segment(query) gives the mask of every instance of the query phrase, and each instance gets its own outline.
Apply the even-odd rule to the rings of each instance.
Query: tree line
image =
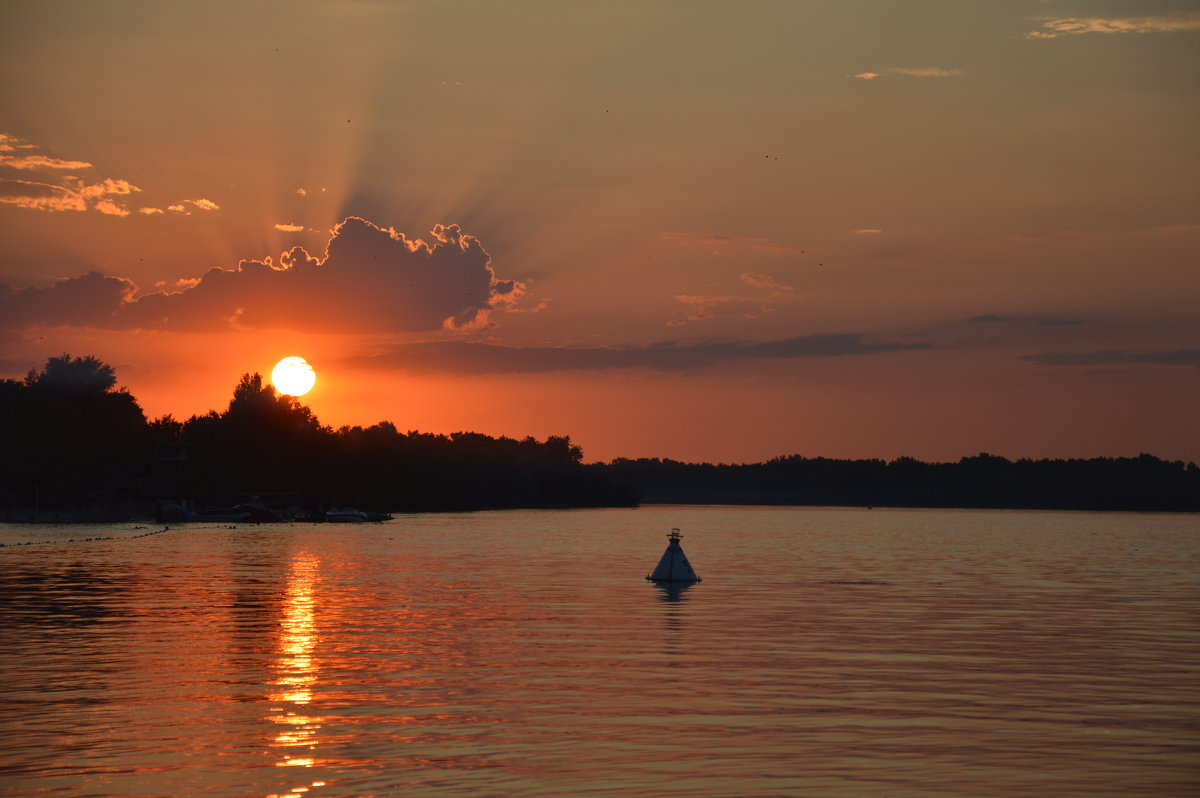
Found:
[[[403,433],[387,420],[371,426],[326,427],[299,399],[279,394],[256,373],[242,375],[226,408],[180,421],[169,415],[149,421],[134,397],[124,388],[117,389],[115,370],[95,357],[51,357],[43,369],[30,371],[24,380],[0,380],[0,500],[10,507],[70,507],[92,504],[183,499],[196,507],[230,506],[255,495],[316,510],[344,504],[388,512],[634,505],[637,497],[628,489],[611,485],[596,468],[582,463],[583,453],[567,436],[516,439],[463,432],[443,436],[413,431]]]
[[[718,465],[657,459],[616,459],[603,468],[603,474],[617,484],[636,488],[645,503],[674,503],[1042,509],[1200,511],[1200,469],[1193,462],[1165,461],[1148,454],[1119,458],[1014,460],[983,453],[954,462],[926,463],[906,456],[889,462],[879,459],[852,460],[787,456],[756,464]]]
[[[912,458],[851,460],[786,456],[755,464],[686,463],[667,459],[617,459],[605,464],[583,464],[583,451],[566,436],[516,439],[463,432],[445,435],[399,430],[388,420],[371,426],[326,427],[299,399],[278,394],[259,374],[243,374],[226,408],[179,421],[169,415],[150,421],[129,391],[118,387],[114,368],[94,358],[61,355],[21,380],[0,380],[0,507],[31,508],[184,500],[199,508],[225,506],[256,496],[315,510],[346,504],[386,512],[606,506],[664,503],[1200,511],[1200,471],[1194,463],[1161,460],[1146,453],[1132,458],[1012,460],[984,453],[949,463],[926,463]]]

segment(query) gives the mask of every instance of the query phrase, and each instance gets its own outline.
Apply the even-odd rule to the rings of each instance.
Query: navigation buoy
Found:
[[[657,582],[670,582],[691,583],[701,581],[688,560],[679,542],[682,536],[678,528],[674,528],[668,536],[669,544],[653,572],[645,579]]]

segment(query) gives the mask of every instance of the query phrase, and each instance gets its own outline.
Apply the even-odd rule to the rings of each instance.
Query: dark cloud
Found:
[[[510,347],[492,344],[452,341],[417,343],[398,347],[387,353],[350,359],[349,363],[360,366],[402,369],[411,373],[491,374],[646,368],[663,371],[684,371],[727,361],[773,358],[782,359],[807,357],[856,355],[927,349],[927,344],[874,343],[865,341],[858,334],[815,334],[794,338],[763,342],[726,341],[685,344],[666,342],[643,346],[578,348],[554,347]]]
[[[521,295],[525,287],[516,280],[497,280],[488,254],[474,237],[464,234],[457,225],[435,227],[431,244],[352,216],[334,228],[323,258],[315,257],[299,246],[281,255],[278,265],[271,260],[244,260],[234,269],[213,268],[195,284],[181,291],[152,293],[133,299],[133,285],[125,279],[94,274],[63,280],[48,289],[9,290],[2,298],[5,324],[11,329],[35,324],[89,326],[128,329],[201,331],[241,327],[298,329],[327,332],[410,332],[484,325],[490,310]]]
[[[1023,324],[1047,327],[1070,326],[1082,324],[1081,320],[1066,318],[1035,318],[1009,317],[991,314],[985,314],[967,319],[967,323],[1002,323]]]
[[[1082,352],[1048,352],[1018,356],[1019,360],[1040,365],[1059,366],[1090,366],[1140,364],[1178,366],[1192,366],[1200,368],[1200,349],[1180,349],[1178,350],[1151,352],[1132,352],[1121,350],[1113,350]]]
[[[125,306],[136,289],[133,283],[122,278],[105,276],[97,272],[90,272],[80,277],[61,280],[49,287],[16,289],[7,284],[0,283],[0,316],[6,329],[13,330],[38,324],[50,326],[112,327],[119,309]]]

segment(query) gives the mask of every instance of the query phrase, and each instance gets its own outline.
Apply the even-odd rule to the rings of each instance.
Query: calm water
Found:
[[[1200,517],[1176,515],[742,508],[653,507],[631,510],[416,515],[368,526],[185,527],[145,538],[131,525],[75,527],[0,526],[0,698],[0,793],[70,796],[177,795],[235,796],[504,795],[916,796],[1196,795],[1200,778]],[[675,525],[703,582],[674,595],[645,581]]]

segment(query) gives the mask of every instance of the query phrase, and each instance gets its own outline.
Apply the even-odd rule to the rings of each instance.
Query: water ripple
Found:
[[[1198,523],[1190,516],[663,507],[637,510],[410,516],[359,529],[270,525],[240,529],[190,528],[142,538],[126,526],[93,529],[0,527],[0,542],[36,542],[0,549],[0,673],[0,791],[62,795],[369,795],[411,790],[446,795],[1075,795],[1192,795],[1199,784],[1200,583],[1195,577]],[[706,581],[681,589],[643,582],[671,526],[684,526],[689,557]]]

